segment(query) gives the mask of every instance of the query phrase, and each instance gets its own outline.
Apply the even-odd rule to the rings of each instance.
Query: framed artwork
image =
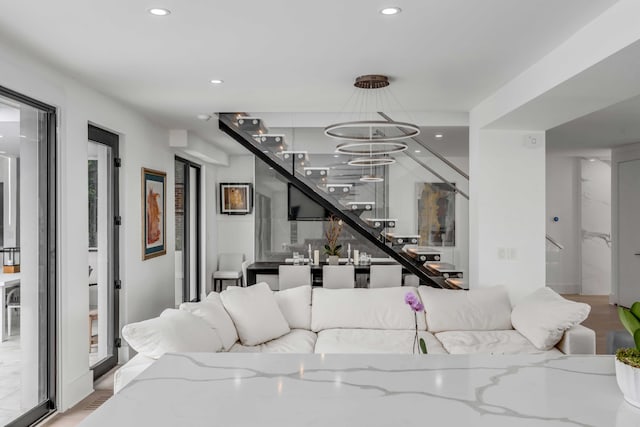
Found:
[[[421,237],[420,245],[425,246],[455,246],[456,242],[455,237],[455,198],[456,192],[451,189],[447,184],[441,183],[417,183],[418,213],[418,232]]]
[[[248,183],[220,183],[220,203],[221,213],[231,215],[241,215],[250,214],[253,206],[253,197],[252,184]]]
[[[142,168],[142,225],[143,260],[145,260],[166,254],[166,173],[145,168]]]

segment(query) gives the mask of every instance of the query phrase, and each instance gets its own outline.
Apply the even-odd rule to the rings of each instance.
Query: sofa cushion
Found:
[[[165,309],[159,317],[125,325],[122,331],[122,336],[135,351],[153,359],[157,359],[167,352],[218,352],[224,347],[216,330],[211,328],[205,321],[186,311],[175,309]]]
[[[436,338],[440,341],[445,349],[452,354],[474,354],[478,353],[487,354],[536,354],[545,352],[538,349],[529,341],[523,336],[515,330],[505,330],[499,331],[452,331],[442,332],[435,334]],[[561,354],[557,349],[554,353]]]
[[[291,329],[305,329],[310,330],[311,326],[311,286],[301,286],[274,292],[275,299],[281,311],[288,323]]]
[[[511,315],[511,319],[513,326],[539,349],[546,350],[555,346],[562,338],[565,331],[585,320],[590,312],[590,306],[587,304],[570,301],[562,297],[548,287],[544,287],[537,290],[522,300],[515,306]]]
[[[327,329],[319,332],[315,348],[315,353],[392,353],[409,354],[413,353],[414,330],[385,330],[363,329]],[[447,352],[440,343],[431,333],[424,331],[419,331],[419,337],[424,339],[429,354],[446,354]]]
[[[404,301],[405,295],[409,292],[416,293],[414,289],[396,287],[391,288],[365,289],[361,288],[351,289],[335,289],[313,288],[313,294],[311,328],[315,333],[324,329],[349,328],[404,330],[415,330],[415,319],[414,314],[410,308]],[[419,330],[427,330],[423,313],[419,313],[417,317]]]
[[[278,338],[256,346],[247,346],[237,343],[231,348],[230,352],[265,353],[313,353],[314,348],[316,341],[316,333],[303,329],[293,329],[289,333]]]
[[[265,282],[244,288],[240,287],[232,287],[228,288],[220,294],[224,306],[235,324],[242,345],[251,346],[261,344],[279,337],[290,332],[290,328],[277,303],[272,291]]]
[[[225,350],[228,351],[238,339],[238,335],[232,319],[226,311],[221,301],[219,294],[212,292],[204,301],[196,303],[182,303],[179,308],[187,311],[204,320],[211,327],[215,329],[220,337]]]
[[[507,290],[501,286],[486,288],[474,289],[467,291],[442,289],[438,289],[426,286],[419,286],[418,291],[425,307],[428,330],[432,332],[453,331],[458,330],[463,331],[486,330],[505,330],[512,329],[511,322],[511,306]]]

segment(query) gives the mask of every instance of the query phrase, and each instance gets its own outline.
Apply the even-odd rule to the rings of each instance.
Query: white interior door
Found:
[[[618,263],[619,301],[620,305],[628,307],[636,301],[640,301],[640,160],[632,160],[619,163],[618,168],[618,185],[619,223]]]

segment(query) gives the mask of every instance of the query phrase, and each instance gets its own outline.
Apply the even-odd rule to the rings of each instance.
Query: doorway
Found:
[[[88,129],[88,241],[88,260],[89,314],[88,318],[89,330],[88,338],[89,364],[96,379],[117,365],[119,294],[120,285],[119,274],[119,186],[118,169],[120,164],[119,153],[119,135],[89,124]]]
[[[201,166],[188,160],[176,156],[175,161],[175,219],[176,223],[175,242],[175,284],[176,306],[183,302],[194,302],[200,300],[201,290],[201,220],[200,216],[201,206]]]
[[[0,386],[0,424],[14,427],[31,425],[54,410],[56,406],[55,302],[56,298],[56,172],[55,168],[56,136],[56,112],[55,108],[0,86],[0,181],[2,185],[2,227],[0,285]]]

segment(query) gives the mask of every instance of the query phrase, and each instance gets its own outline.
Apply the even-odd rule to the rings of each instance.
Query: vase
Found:
[[[616,357],[615,362],[616,377],[618,385],[624,396],[624,399],[633,406],[640,407],[640,369],[626,364],[620,361]]]
[[[328,257],[328,261],[329,265],[338,265],[339,263],[339,257],[336,255],[332,255]]]

